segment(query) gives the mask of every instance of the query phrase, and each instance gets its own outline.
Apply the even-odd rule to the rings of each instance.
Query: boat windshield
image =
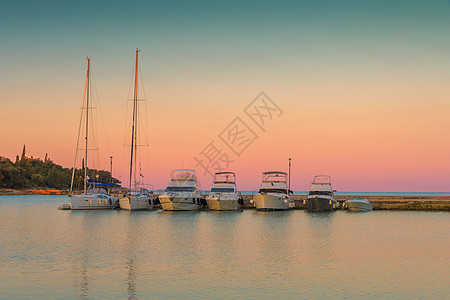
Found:
[[[184,170],[176,170],[172,171],[171,178],[172,180],[177,181],[195,181],[196,179],[196,174],[194,170],[182,169]]]
[[[268,188],[270,189],[261,189],[260,188],[259,193],[278,193],[287,194],[287,190],[285,189],[272,189]]]
[[[91,188],[89,191],[89,193],[94,194],[107,194],[107,190],[105,188],[101,187],[94,187],[96,188]]]
[[[167,187],[166,190],[166,192],[194,192],[195,188],[196,187]]]
[[[149,193],[147,189],[143,188],[140,189],[140,194],[147,196],[149,195]]]
[[[318,195],[331,196],[333,195],[331,191],[311,191],[310,190],[309,195]]]
[[[220,193],[232,193],[234,192],[234,188],[213,188],[212,187],[211,192]]]

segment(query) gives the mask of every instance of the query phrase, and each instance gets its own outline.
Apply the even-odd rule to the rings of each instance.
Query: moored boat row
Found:
[[[239,197],[236,182],[236,174],[232,172],[219,172],[215,174],[212,187],[208,196],[204,198],[199,191],[196,171],[192,169],[177,169],[172,171],[170,181],[164,193],[156,197],[144,187],[140,180],[141,174],[141,164],[138,160],[138,147],[140,143],[138,138],[139,114],[139,102],[138,73],[138,58],[139,50],[136,48],[136,56],[134,80],[133,114],[131,128],[129,188],[126,192],[122,192],[120,197],[111,194],[108,189],[121,186],[114,184],[105,184],[98,180],[98,173],[95,180],[89,179],[88,172],[88,149],[96,149],[89,143],[92,124],[89,117],[93,107],[90,97],[91,70],[90,63],[90,58],[87,58],[87,75],[80,122],[77,150],[84,150],[84,156],[82,161],[83,181],[84,187],[82,191],[77,193],[73,192],[76,168],[74,164],[70,194],[70,210],[92,210],[113,209],[119,207],[124,210],[152,210],[158,203],[164,211],[196,211],[207,207],[211,210],[228,210],[233,211],[240,210],[244,200]],[[289,173],[278,171],[268,171],[264,173],[258,194],[253,196],[250,202],[259,211],[291,210],[295,205],[290,188],[290,170],[291,162],[289,158]],[[308,197],[303,201],[309,211],[333,211],[340,208],[340,204],[334,197],[334,192],[331,185],[331,177],[327,175],[319,175],[314,177]],[[344,204],[345,209],[362,211],[371,209],[371,204],[360,199],[351,199]],[[82,142],[84,149],[79,148],[80,132],[85,132]],[[77,161],[77,152],[75,158],[75,165]],[[136,169],[139,163],[139,171]]]
[[[160,204],[161,209],[167,211],[195,211],[206,209],[220,211],[240,211],[244,203],[238,192],[236,184],[236,174],[232,172],[219,172],[214,175],[214,180],[209,194],[205,197],[200,193],[196,171],[192,169],[176,169],[171,172],[171,179],[164,192],[155,197],[153,193],[141,187],[138,192],[131,190],[125,193],[121,199],[108,194],[108,186],[118,187],[118,185],[104,184],[91,180],[88,193],[84,195],[71,195],[71,209],[80,210],[110,209],[118,206],[124,210],[152,210],[156,205]],[[258,194],[252,196],[250,203],[259,211],[272,211],[293,209],[295,204],[292,196],[293,192],[288,188],[288,174],[280,171],[269,171],[264,173]],[[372,211],[372,205],[366,198],[351,198],[341,206],[334,196],[334,191],[331,185],[331,178],[327,175],[319,175],[314,177],[308,197],[302,201],[307,210],[312,212],[327,211],[334,211],[341,208],[351,211]]]

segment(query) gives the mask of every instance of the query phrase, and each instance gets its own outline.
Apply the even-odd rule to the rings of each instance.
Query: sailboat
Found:
[[[131,149],[130,171],[129,184],[129,190],[125,196],[119,200],[120,208],[126,210],[149,210],[153,209],[152,196],[147,189],[139,186],[139,182],[137,178],[138,174],[137,173],[138,127],[138,78],[138,55],[140,50],[136,49],[136,57],[135,76],[134,93],[132,117]]]
[[[91,103],[90,102],[90,80],[91,82],[90,73],[90,59],[88,56],[87,61],[87,73],[85,87],[85,94],[83,101],[78,137],[74,165],[72,175],[71,186],[69,195],[70,201],[70,208],[73,210],[93,210],[110,209],[116,207],[118,204],[118,198],[108,194],[108,188],[112,186],[119,186],[114,184],[104,184],[96,179],[90,179],[88,175],[88,154],[89,129],[91,125],[89,121],[89,111]],[[84,117],[85,134],[84,138],[85,142],[84,156],[83,160],[84,162],[83,166],[84,172],[83,181],[84,185],[83,192],[75,195],[73,191],[74,184],[77,156],[79,148],[80,135],[82,127],[83,115]]]

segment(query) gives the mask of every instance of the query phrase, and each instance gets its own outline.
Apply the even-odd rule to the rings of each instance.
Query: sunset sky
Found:
[[[99,137],[101,167],[109,170],[109,155],[114,157],[114,175],[127,183],[128,154],[124,146],[127,127],[126,114],[136,48],[140,48],[140,65],[147,103],[149,147],[141,150],[149,160],[142,166],[145,182],[159,188],[166,187],[172,168],[197,168],[203,189],[210,189],[211,179],[195,161],[211,143],[232,161],[228,169],[237,172],[238,187],[242,190],[258,190],[263,170],[288,170],[288,157],[292,158],[292,190],[307,190],[314,175],[327,174],[333,178],[333,187],[339,191],[450,192],[450,0],[361,1],[308,0],[298,1],[240,1],[3,1],[0,5],[0,104],[0,155],[13,159],[26,143],[28,156],[44,158],[46,152],[55,163],[71,168],[73,164],[86,70],[86,57],[90,56],[103,119],[98,119],[98,136],[104,135],[104,123],[108,140]],[[261,127],[245,113],[253,108],[252,102],[263,91],[277,108]],[[235,124],[253,134],[240,140],[239,157],[224,141]]]

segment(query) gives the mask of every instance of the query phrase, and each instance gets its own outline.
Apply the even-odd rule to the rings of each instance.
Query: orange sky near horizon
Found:
[[[79,8],[66,9],[52,7],[62,15],[48,14],[45,4],[37,9],[42,15],[23,8],[20,16],[13,3],[0,14],[0,25],[7,29],[0,36],[5,43],[0,52],[0,102],[2,109],[0,121],[0,154],[13,160],[26,144],[27,155],[42,158],[48,153],[53,162],[72,168],[86,71],[85,57],[90,56],[108,139],[106,143],[101,117],[97,119],[101,164],[102,168],[109,169],[109,155],[114,157],[113,174],[126,183],[129,158],[124,145],[127,105],[134,64],[134,48],[141,48],[140,65],[147,102],[149,147],[146,154],[148,161],[143,168],[145,182],[159,189],[167,185],[171,170],[177,168],[197,168],[203,189],[209,189],[211,180],[193,160],[212,140],[226,152],[234,162],[228,168],[237,172],[238,187],[243,190],[258,190],[263,170],[288,170],[288,157],[293,159],[292,190],[307,190],[315,174],[332,175],[334,188],[339,191],[448,192],[450,173],[449,101],[450,51],[450,5],[444,1],[387,3],[361,3],[324,1],[323,5],[308,2],[283,2],[275,6],[261,1],[260,6],[229,4],[208,4],[201,2],[171,6],[152,3],[140,11],[141,18],[137,21],[117,2],[97,20],[92,18],[92,31],[86,36],[87,25],[78,19]],[[237,117],[241,117],[259,137],[237,158],[217,136]],[[263,90],[284,113],[268,122],[265,133],[246,116],[243,110]]]

